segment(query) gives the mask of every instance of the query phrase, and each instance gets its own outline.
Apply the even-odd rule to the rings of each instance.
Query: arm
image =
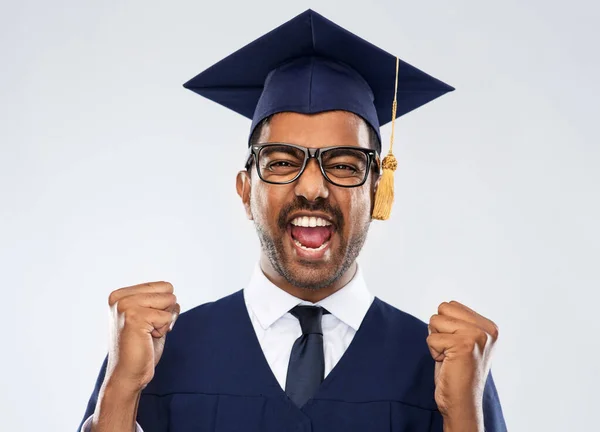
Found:
[[[80,432],[92,432],[92,427],[93,415],[90,415],[78,430]],[[137,432],[144,432],[140,425],[136,422],[134,431]]]
[[[99,398],[99,402],[96,406],[95,411],[92,417],[91,428],[91,432],[120,431],[137,431],[136,420],[137,412],[141,391],[121,387],[117,383],[107,380],[103,385],[100,391]]]
[[[132,394],[124,390],[120,390],[107,381],[105,386],[105,376],[108,358],[104,359],[96,384],[80,426],[77,432],[91,432],[108,427],[108,430],[121,430],[125,431],[132,430],[136,432],[143,432],[143,429],[135,421],[140,394],[139,392]],[[98,425],[98,421],[103,417],[107,417],[106,425]],[[134,429],[129,428],[129,418],[135,425]],[[130,403],[134,397],[135,403]]]
[[[111,317],[109,353],[103,364],[85,414],[86,426],[91,415],[90,432],[135,431],[136,419],[142,389],[152,380],[155,368],[163,352],[167,333],[172,330],[175,320],[179,314],[180,308],[173,293],[173,286],[166,282],[153,282],[120,289],[112,292],[109,297],[109,304],[111,311]]]
[[[498,338],[498,328],[493,322],[461,304],[455,301],[448,303],[442,303],[438,309],[438,314],[432,316],[429,323],[430,334],[427,340],[432,357],[436,361],[435,370],[435,397],[443,422],[443,432],[504,432],[506,429],[493,379],[489,373],[493,348]]]
[[[444,418],[444,432],[463,431],[471,430],[475,431],[496,432],[507,432],[507,427],[504,418],[498,394],[490,371],[486,381],[481,408],[471,413],[470,418],[468,412],[462,413],[462,419],[459,414],[456,418]]]

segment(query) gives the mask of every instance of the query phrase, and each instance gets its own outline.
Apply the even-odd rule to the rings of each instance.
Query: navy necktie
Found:
[[[285,392],[298,407],[302,407],[316,392],[324,378],[324,363],[323,336],[321,322],[322,315],[330,313],[323,308],[314,306],[296,306],[289,312],[299,320],[302,330],[302,335],[295,342],[292,349],[287,372],[286,387]]]

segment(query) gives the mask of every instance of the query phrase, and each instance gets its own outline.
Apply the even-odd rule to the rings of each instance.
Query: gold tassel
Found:
[[[394,199],[394,172],[397,167],[397,161],[393,154],[390,153],[384,158],[382,163],[383,171],[382,176],[379,182],[377,191],[375,197],[375,202],[373,212],[373,219],[381,220],[385,220],[389,219]]]
[[[397,92],[398,82],[399,60],[400,59],[396,58],[396,78],[394,98],[392,108],[392,128],[390,142],[390,148],[382,163],[382,175],[376,193],[372,218],[378,220],[385,220],[389,219],[394,199],[394,173],[398,164],[393,152],[394,134],[394,130],[397,106]]]

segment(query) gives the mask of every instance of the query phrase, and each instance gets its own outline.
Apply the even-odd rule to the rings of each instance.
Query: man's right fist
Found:
[[[180,311],[180,307],[174,294],[173,286],[168,282],[151,282],[114,290],[109,297],[109,305],[111,314],[109,351],[106,378],[122,387],[135,391],[141,391],[152,379],[154,375],[154,370],[162,354],[165,342],[166,334],[172,329]]]

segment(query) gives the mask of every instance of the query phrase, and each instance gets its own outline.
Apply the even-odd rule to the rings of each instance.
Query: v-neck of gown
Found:
[[[280,385],[265,356],[253,327],[244,299],[244,293],[241,289],[238,293],[234,294],[236,298],[235,304],[238,311],[233,315],[241,317],[238,330],[246,342],[245,347],[248,351],[245,363],[248,369],[249,378],[254,381],[255,388],[264,389],[263,393],[269,397],[284,398],[291,404],[295,406]],[[372,328],[376,328],[375,319],[379,300],[376,296],[366,314],[364,320],[345,352],[320,385],[316,393],[301,409],[309,405],[311,401],[322,398],[327,399],[330,388],[348,368],[362,366],[353,360],[358,352],[364,352],[364,344],[371,339]]]

